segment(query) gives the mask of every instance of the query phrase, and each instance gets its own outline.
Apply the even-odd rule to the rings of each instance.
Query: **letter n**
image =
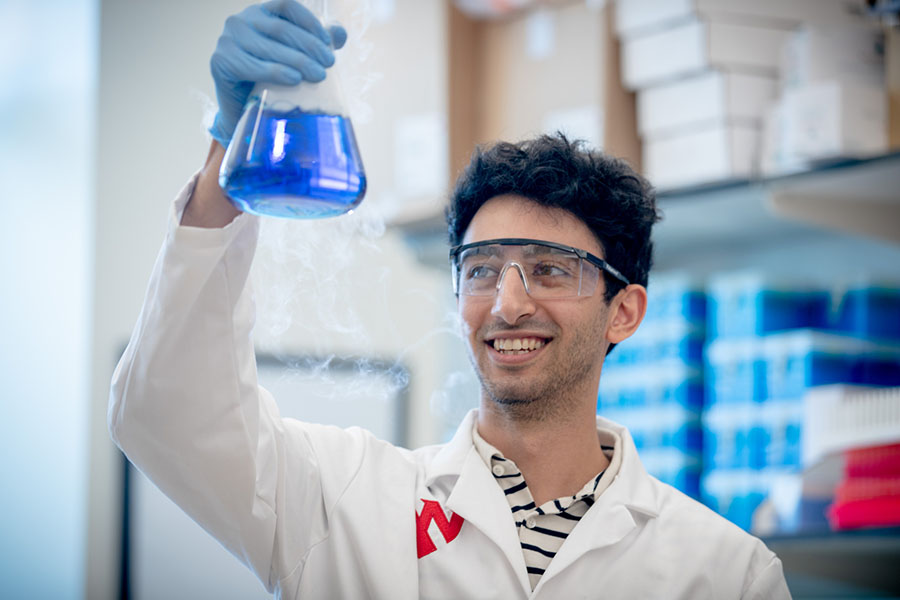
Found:
[[[449,521],[440,505],[437,501],[421,499],[424,503],[421,513],[416,514],[417,545],[418,558],[428,555],[437,549],[428,532],[430,524],[434,521],[447,543],[456,538],[460,531],[464,520],[461,516],[453,513]]]

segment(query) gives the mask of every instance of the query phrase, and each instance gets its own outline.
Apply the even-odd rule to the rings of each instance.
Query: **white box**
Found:
[[[781,80],[782,90],[825,80],[837,80],[879,85],[884,83],[884,56],[883,49],[884,37],[881,31],[870,26],[830,27],[804,25],[790,36],[782,51]]]
[[[786,130],[786,118],[783,98],[779,98],[768,110],[764,121],[760,157],[760,175],[767,177],[799,172],[808,170],[811,166],[808,160],[790,153],[788,149],[785,136]]]
[[[624,38],[645,34],[697,16],[711,19],[780,20],[791,26],[807,23],[814,23],[826,25],[840,25],[862,22],[861,18],[848,9],[848,0],[618,0],[615,11],[617,35]],[[862,5],[861,0],[849,4]]]
[[[830,454],[842,452],[851,449],[890,444],[900,442],[900,387],[886,388],[867,388],[863,386],[831,385],[811,389],[804,400],[803,448],[803,465],[809,467]]]
[[[637,95],[637,107],[638,129],[643,138],[648,139],[674,133],[686,127],[704,127],[729,122],[760,126],[769,106],[775,99],[777,91],[777,80],[773,77],[723,71],[711,70],[685,79],[640,90]]]
[[[789,35],[788,30],[713,21],[693,20],[668,29],[625,41],[622,45],[621,65],[623,82],[630,90],[642,89],[714,68],[759,74],[773,77],[777,75],[782,53],[782,47]]]
[[[842,157],[857,157],[885,153],[888,147],[887,130],[887,96],[884,87],[833,81],[826,81],[811,84],[786,91],[783,97],[784,144],[786,156],[810,160],[817,160]]]
[[[658,189],[662,190],[730,180],[740,180],[753,177],[756,173],[760,128],[735,124],[727,124],[695,130],[689,133],[648,141],[643,144],[643,156],[644,176]]]

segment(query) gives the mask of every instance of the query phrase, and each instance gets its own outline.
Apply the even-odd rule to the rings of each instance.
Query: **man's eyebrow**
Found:
[[[536,244],[530,244],[524,247],[523,255],[530,256],[552,254],[571,254],[571,252],[567,250]]]
[[[503,248],[496,244],[492,244],[488,245],[483,245],[470,248],[465,251],[465,256],[480,255],[497,256],[503,254]]]
[[[465,253],[466,256],[502,256],[516,250],[522,251],[522,256],[530,257],[549,255],[570,254],[569,250],[560,249],[540,244],[498,244],[478,246],[467,249]]]

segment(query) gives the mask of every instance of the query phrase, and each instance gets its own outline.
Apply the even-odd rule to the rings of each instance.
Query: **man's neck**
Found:
[[[539,420],[526,420],[511,415],[501,407],[485,398],[479,411],[477,427],[482,438],[502,452],[505,457],[513,461],[522,473],[537,506],[554,499],[574,495],[591,479],[608,466],[609,462],[601,448],[596,428],[595,412],[588,406],[559,415]]]

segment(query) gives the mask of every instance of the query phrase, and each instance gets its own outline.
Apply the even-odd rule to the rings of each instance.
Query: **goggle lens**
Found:
[[[467,248],[459,252],[454,262],[455,289],[458,294],[469,296],[491,296],[498,290],[504,278],[512,271],[517,271],[529,295],[536,298],[561,298],[593,295],[601,274],[599,269],[573,252],[549,246],[532,243],[523,245],[491,244]]]

